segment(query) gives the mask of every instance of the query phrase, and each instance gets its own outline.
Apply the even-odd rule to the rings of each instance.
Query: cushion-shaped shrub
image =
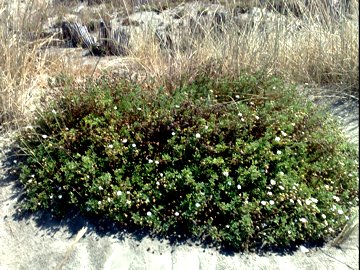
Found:
[[[263,246],[287,246],[308,241],[323,241],[339,232],[349,217],[351,207],[357,204],[358,189],[357,156],[356,148],[347,143],[335,120],[309,102],[292,88],[273,78],[267,79],[250,76],[244,76],[237,79],[214,79],[203,77],[170,92],[165,89],[144,89],[127,81],[102,80],[67,90],[39,116],[34,129],[23,133],[19,140],[28,157],[22,165],[20,178],[27,195],[23,205],[27,210],[50,209],[56,214],[63,215],[70,208],[75,207],[85,214],[108,218],[123,225],[147,228],[157,235],[179,235],[240,250]]]

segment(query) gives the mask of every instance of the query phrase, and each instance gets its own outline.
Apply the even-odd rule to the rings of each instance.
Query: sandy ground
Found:
[[[215,249],[186,244],[172,245],[167,242],[148,238],[150,237],[130,234],[125,231],[118,231],[110,224],[102,224],[70,213],[68,218],[61,220],[52,220],[50,213],[41,213],[30,215],[20,218],[16,211],[16,204],[22,193],[16,178],[11,175],[11,171],[16,168],[15,157],[12,150],[13,135],[8,133],[1,136],[0,141],[0,270],[9,269],[138,269],[193,269],[197,270],[244,269],[302,269],[317,270],[359,269],[359,216],[357,207],[353,221],[343,236],[337,243],[336,247],[332,241],[323,247],[306,249],[302,247],[290,254],[281,254],[269,253],[262,256],[255,254],[224,254]],[[348,100],[329,98],[331,112],[342,120],[345,131],[351,141],[358,144],[359,140],[359,113],[357,101],[352,102]]]

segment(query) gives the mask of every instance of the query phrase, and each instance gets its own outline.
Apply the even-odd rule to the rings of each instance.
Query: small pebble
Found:
[[[300,245],[299,248],[302,253],[308,253],[309,251],[309,249],[308,249],[302,245]]]

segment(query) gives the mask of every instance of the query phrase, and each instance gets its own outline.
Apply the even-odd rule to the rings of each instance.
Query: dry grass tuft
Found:
[[[290,82],[323,85],[336,85],[345,90],[350,89],[357,92],[359,83],[358,74],[358,48],[359,44],[357,19],[350,19],[343,17],[336,21],[330,18],[326,10],[319,10],[322,16],[313,16],[314,7],[308,13],[304,13],[304,18],[299,30],[291,29],[291,25],[296,19],[290,15],[286,17],[278,14],[268,30],[264,31],[265,17],[255,23],[254,28],[245,27],[241,29],[232,21],[227,23],[225,33],[218,38],[211,34],[211,29],[207,30],[206,38],[190,36],[184,30],[184,35],[179,39],[184,39],[192,45],[192,49],[183,51],[177,49],[170,57],[167,51],[160,52],[155,47],[152,36],[138,38],[136,47],[133,51],[133,55],[146,71],[160,81],[171,81],[175,78],[191,77],[204,69],[208,73],[220,75],[232,76],[244,71],[253,73],[258,72],[264,72],[264,74],[277,75]],[[184,43],[184,40],[178,40],[179,43]],[[354,17],[358,18],[358,12]]]
[[[47,3],[39,1],[30,1],[26,2],[16,1],[9,1],[4,0],[0,2],[0,90],[0,124],[14,124],[13,120],[20,120],[25,123],[28,118],[24,118],[28,99],[33,95],[33,90],[43,83],[44,76],[48,73],[48,67],[46,67],[46,57],[39,53],[40,49],[45,46],[49,42],[51,38],[45,39],[41,39],[38,30],[44,22],[44,17],[48,7]]]

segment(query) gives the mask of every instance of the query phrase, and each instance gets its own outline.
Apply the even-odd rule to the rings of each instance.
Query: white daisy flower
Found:
[[[318,200],[315,198],[310,198],[311,201],[316,204],[317,202],[318,204]]]
[[[313,202],[309,199],[306,199],[305,202],[306,205],[309,205]]]
[[[303,223],[307,223],[309,221],[305,218],[300,218],[299,221]]]

